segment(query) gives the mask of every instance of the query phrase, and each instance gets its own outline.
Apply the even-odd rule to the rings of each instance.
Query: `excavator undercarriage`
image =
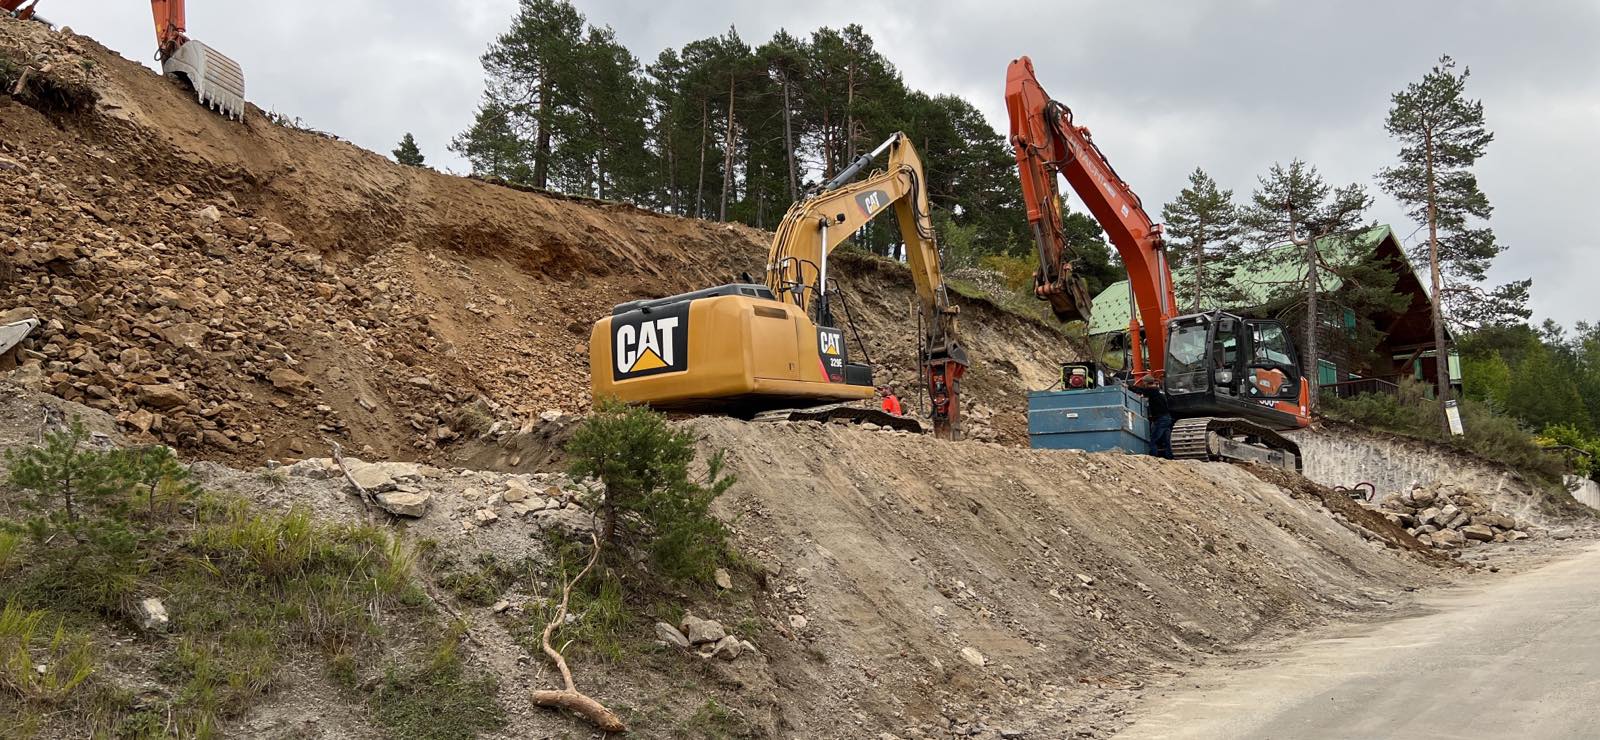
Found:
[[[1274,430],[1241,418],[1211,417],[1179,419],[1173,426],[1171,441],[1174,458],[1184,460],[1246,462],[1263,464],[1296,472],[1302,470],[1302,459],[1296,443]]]

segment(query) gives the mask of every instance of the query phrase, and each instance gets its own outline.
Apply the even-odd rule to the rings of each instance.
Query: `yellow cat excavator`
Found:
[[[828,253],[892,206],[907,250],[907,259],[921,308],[920,365],[931,403],[933,432],[941,438],[959,439],[958,388],[968,360],[956,336],[957,307],[950,303],[940,270],[922,164],[908,137],[899,132],[790,208],[772,240],[763,283],[734,283],[669,297],[623,303],[593,326],[590,343],[591,388],[596,400],[611,397],[668,410],[721,413],[762,418],[820,419],[841,417],[906,425],[911,419],[881,419],[882,413],[849,403],[871,399],[875,392],[871,365],[851,360],[835,311],[848,314],[848,306],[830,281]],[[887,166],[855,182],[855,178],[887,151]]]

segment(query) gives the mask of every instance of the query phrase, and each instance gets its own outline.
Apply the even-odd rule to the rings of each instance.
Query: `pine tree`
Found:
[[[530,141],[519,132],[511,110],[487,96],[475,115],[473,125],[452,140],[449,149],[465,157],[476,175],[499,178],[520,185],[534,185],[530,154]]]
[[[1424,78],[1392,96],[1393,105],[1385,123],[1386,130],[1400,142],[1399,165],[1383,169],[1378,176],[1382,187],[1408,208],[1408,215],[1428,228],[1428,242],[1417,250],[1417,261],[1428,264],[1434,301],[1433,319],[1436,357],[1442,362],[1448,355],[1445,326],[1449,317],[1471,326],[1525,319],[1532,314],[1525,308],[1530,281],[1518,281],[1485,292],[1480,286],[1493,259],[1505,250],[1489,227],[1475,224],[1489,219],[1492,209],[1471,170],[1494,137],[1485,125],[1482,101],[1466,99],[1464,90],[1470,71],[1464,68],[1457,74],[1454,60],[1444,55]],[[1439,373],[1438,398],[1442,404],[1452,398],[1448,373]]]
[[[1323,289],[1322,270],[1331,268],[1318,244],[1347,238],[1363,226],[1364,214],[1373,201],[1363,186],[1356,184],[1331,189],[1314,167],[1296,158],[1286,167],[1279,163],[1274,164],[1267,175],[1258,178],[1259,184],[1241,218],[1241,223],[1255,233],[1265,246],[1288,242],[1303,250],[1304,271],[1288,285],[1274,286],[1281,299],[1300,303],[1304,309],[1303,328],[1305,341],[1302,365],[1310,381],[1309,398],[1314,407],[1320,394],[1314,371],[1319,354],[1317,327],[1321,314],[1319,303]]]
[[[424,156],[421,152],[412,134],[407,132],[392,153],[398,163],[404,165],[421,167],[424,163]]]
[[[1192,286],[1184,286],[1192,296],[1190,311],[1202,311],[1208,295],[1217,296],[1218,287],[1227,276],[1226,264],[1239,253],[1241,229],[1238,209],[1233,200],[1233,191],[1219,189],[1215,181],[1198,166],[1189,176],[1189,184],[1174,200],[1163,207],[1162,214],[1170,244],[1177,249],[1171,253],[1173,267],[1193,267]]]
[[[541,188],[548,187],[552,152],[562,138],[576,131],[582,123],[572,114],[571,107],[578,81],[585,73],[582,62],[584,19],[572,5],[564,0],[520,0],[518,13],[508,31],[497,38],[481,59],[488,76],[488,97],[496,111],[506,115],[506,125],[521,138],[531,135],[532,146],[525,149],[532,158],[528,184]]]

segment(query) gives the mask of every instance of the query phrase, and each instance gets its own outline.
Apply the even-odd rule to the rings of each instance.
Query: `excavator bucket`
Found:
[[[1050,304],[1052,311],[1060,322],[1082,321],[1087,324],[1090,320],[1093,301],[1089,295],[1085,281],[1068,271],[1065,276],[1047,290],[1039,291],[1040,297],[1046,299]]]
[[[200,102],[230,118],[242,119],[245,108],[243,72],[238,63],[197,40],[190,39],[178,47],[177,51],[163,63],[163,72],[166,76],[182,80],[194,89]]]

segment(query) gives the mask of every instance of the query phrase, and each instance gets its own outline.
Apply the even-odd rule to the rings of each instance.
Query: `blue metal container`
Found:
[[[1028,414],[1030,446],[1037,449],[1076,449],[1088,451],[1106,451],[1119,449],[1133,454],[1149,454],[1149,428],[1145,399],[1121,386],[1112,386],[1080,390],[1030,392]]]

